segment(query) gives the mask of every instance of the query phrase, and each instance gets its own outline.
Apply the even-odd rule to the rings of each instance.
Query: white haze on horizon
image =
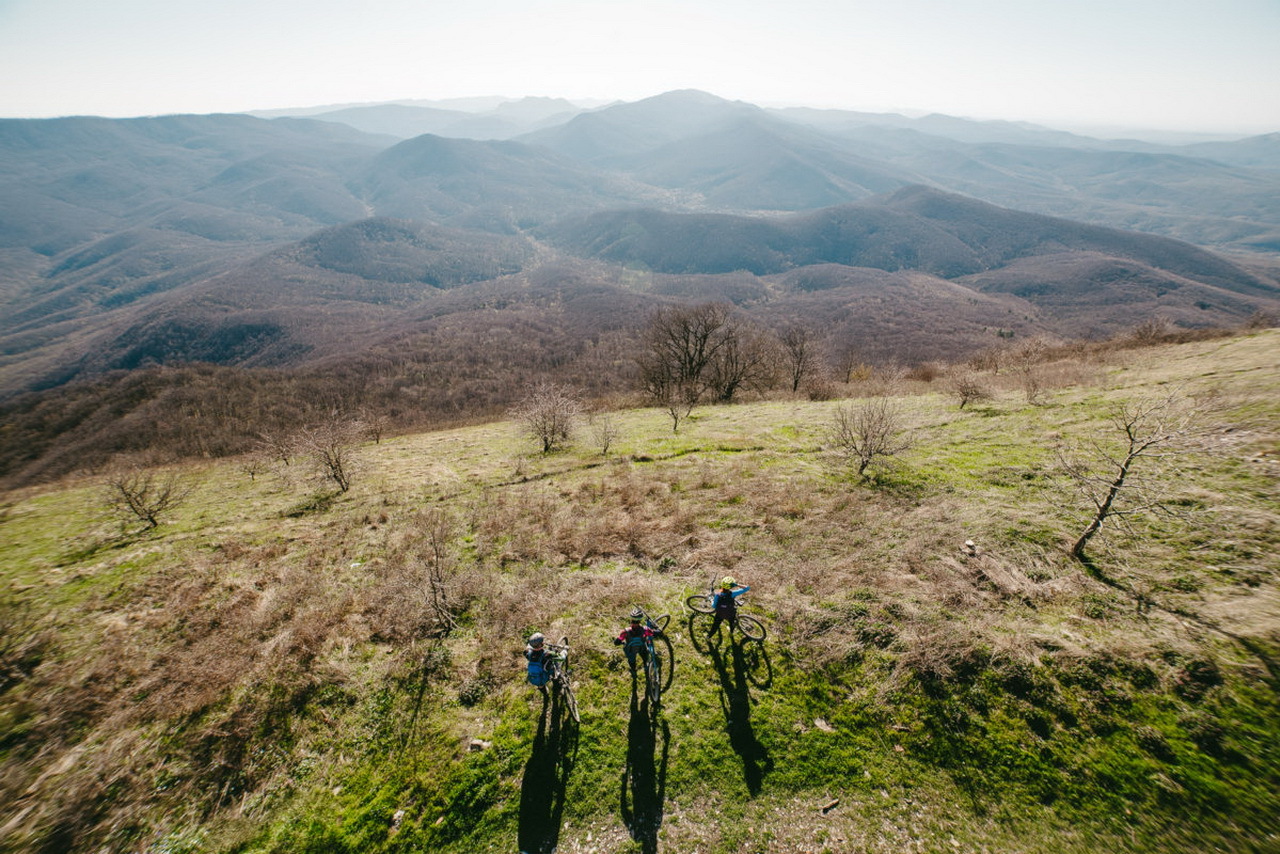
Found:
[[[1280,131],[1280,3],[1275,0],[951,0],[842,0],[796,0],[786,5],[764,0],[590,1],[582,0],[486,0],[465,6],[439,0],[224,0],[216,4],[186,0],[0,0],[0,116],[29,117],[87,114],[118,117],[184,112],[237,112],[317,105],[490,95],[561,97],[576,101],[637,100],[674,89],[693,88],[762,105],[787,104],[877,112],[941,113],[972,118],[1034,122],[1055,127],[1148,128],[1238,135]]]

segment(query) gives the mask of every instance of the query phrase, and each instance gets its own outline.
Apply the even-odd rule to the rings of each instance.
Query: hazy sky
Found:
[[[594,0],[175,0],[0,0],[0,117],[43,117],[73,114],[127,116],[182,112],[208,113],[398,99],[498,95],[634,100],[678,88],[698,88],[729,99],[867,110],[933,111],[969,117],[1019,119],[1061,126],[1095,125],[1244,132],[1280,131],[1280,0],[875,0]]]

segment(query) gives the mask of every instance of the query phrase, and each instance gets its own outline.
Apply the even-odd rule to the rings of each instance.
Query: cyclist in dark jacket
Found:
[[[614,644],[623,646],[632,672],[635,671],[637,654],[647,663],[649,654],[649,645],[654,635],[653,630],[641,624],[643,613],[638,607],[631,613],[629,626],[621,631],[614,639]]]
[[[734,578],[726,575],[720,582],[720,588],[713,598],[714,616],[711,627],[707,634],[708,639],[715,634],[723,621],[728,621],[731,629],[736,628],[737,624],[737,607],[736,598],[749,590],[750,586],[738,585]]]

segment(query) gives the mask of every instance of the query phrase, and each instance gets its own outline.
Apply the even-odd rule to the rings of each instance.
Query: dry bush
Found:
[[[947,387],[951,395],[958,400],[960,410],[964,409],[967,404],[989,400],[994,396],[989,388],[975,372],[961,371],[950,376],[947,382]]]
[[[601,456],[608,456],[611,447],[622,437],[621,426],[609,411],[601,410],[591,414],[588,423],[594,447],[598,448]]]
[[[573,438],[585,409],[577,394],[567,387],[547,382],[541,382],[528,390],[512,412],[512,418],[520,424],[526,435],[539,444],[542,453],[546,454],[566,446]]]
[[[836,457],[846,465],[855,468],[859,477],[866,479],[868,468],[909,450],[915,442],[906,431],[905,416],[900,405],[886,397],[876,397],[871,399],[837,408],[828,430],[828,443]]]
[[[893,678],[897,681],[909,674],[925,682],[944,682],[973,675],[985,667],[990,658],[990,646],[985,636],[966,622],[954,620],[909,621],[899,634],[898,646],[901,650],[895,663]]]
[[[161,523],[161,517],[180,506],[190,494],[190,489],[179,472],[172,470],[160,470],[141,464],[126,464],[116,467],[106,476],[103,489],[103,502],[123,523],[141,523],[144,531],[154,529]]]
[[[806,379],[801,390],[808,400],[818,402],[833,400],[840,394],[835,382],[824,373],[813,372]]]
[[[322,482],[332,483],[342,493],[348,492],[359,467],[358,447],[366,433],[366,427],[359,421],[334,409],[322,420],[299,431],[292,439],[292,447],[311,464],[315,477]]]
[[[1161,315],[1154,315],[1139,323],[1126,332],[1124,336],[1131,344],[1138,346],[1150,346],[1168,341],[1176,330],[1174,323],[1166,317]]]

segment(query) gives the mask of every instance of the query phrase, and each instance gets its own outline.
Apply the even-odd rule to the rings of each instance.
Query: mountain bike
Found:
[[[734,627],[747,639],[755,641],[763,641],[767,634],[767,630],[763,622],[752,616],[740,612],[746,593],[737,596],[738,612],[735,623],[731,623],[731,632]],[[708,593],[689,596],[686,600],[686,605],[693,611],[700,614],[715,614],[714,600],[717,590],[714,578]]]
[[[650,618],[643,609],[639,609],[642,616],[642,623],[653,632],[654,637],[646,641],[645,681],[646,687],[646,697],[651,707],[658,705],[664,690],[669,687],[673,679],[674,663],[670,642],[664,631],[670,620],[670,615],[663,615],[656,619]],[[664,670],[662,655],[654,641],[659,640],[668,648],[667,664]]]
[[[579,712],[575,695],[573,691],[569,663],[569,648],[567,636],[562,638],[558,644],[546,643],[547,648],[553,655],[550,659],[547,667],[549,676],[548,680],[551,684],[553,692],[558,692],[570,714],[575,722],[580,722]]]

